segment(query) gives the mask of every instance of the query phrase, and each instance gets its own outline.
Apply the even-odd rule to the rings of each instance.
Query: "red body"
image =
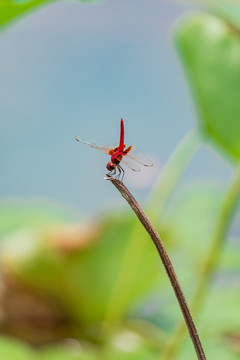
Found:
[[[119,146],[113,149],[109,150],[108,154],[111,155],[111,163],[110,161],[107,165],[107,169],[110,171],[113,171],[120,163],[123,157],[124,156],[128,154],[132,148],[132,145],[125,149],[126,145],[124,143],[124,123],[122,118],[121,117],[120,133],[120,137]]]

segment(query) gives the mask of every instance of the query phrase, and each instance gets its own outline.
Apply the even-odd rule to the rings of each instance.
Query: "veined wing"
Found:
[[[137,163],[147,167],[149,167],[153,166],[153,164],[151,160],[140,150],[134,146],[133,146],[131,150],[128,154],[124,156],[124,160],[126,160],[126,162],[133,163],[137,162]]]
[[[135,159],[131,158],[127,155],[126,155],[122,158],[121,163],[122,163],[129,167],[131,170],[139,172],[140,170],[141,172],[141,169],[139,165],[136,161]]]
[[[86,141],[79,139],[76,135],[75,138],[77,141],[89,146],[102,152],[106,154],[109,154],[109,151],[115,148],[117,146],[113,146],[100,144],[93,140]]]

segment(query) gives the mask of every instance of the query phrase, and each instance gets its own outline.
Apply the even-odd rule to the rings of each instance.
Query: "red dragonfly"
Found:
[[[74,138],[78,141],[111,156],[111,161],[107,163],[106,167],[109,172],[107,175],[110,176],[115,175],[118,169],[118,173],[117,178],[119,178],[122,172],[122,180],[124,175],[124,171],[120,164],[121,163],[127,166],[134,171],[140,171],[141,169],[139,165],[148,166],[146,167],[153,166],[153,164],[144,154],[137,150],[135,146],[131,145],[126,148],[124,141],[124,123],[121,117],[120,130],[120,140],[118,146],[108,146],[99,144],[94,141],[84,141],[76,137]]]

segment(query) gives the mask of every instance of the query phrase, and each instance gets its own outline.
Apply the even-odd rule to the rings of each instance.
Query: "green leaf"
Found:
[[[152,348],[147,339],[132,331],[127,329],[123,328],[116,333],[111,336],[106,343],[101,353],[101,358],[107,360],[146,360],[144,359],[152,360],[156,360],[156,349]]]
[[[197,5],[199,4],[213,14],[228,21],[229,22],[233,25],[240,27],[240,10],[239,1],[237,0],[182,0],[183,3],[186,3],[186,5],[190,4],[191,5]]]
[[[202,14],[192,15],[186,19],[177,27],[176,38],[177,47],[188,77],[199,114],[199,119],[200,129],[203,135],[213,143],[237,160],[240,158],[240,55],[240,34],[232,27],[222,20],[213,16]]]
[[[207,359],[228,360],[239,360],[239,354],[225,341],[223,341],[223,336],[215,337],[205,337],[201,335],[201,340]],[[189,341],[184,343],[184,345],[177,357],[177,360],[190,360],[195,359],[193,347],[192,343]]]
[[[233,0],[211,0],[212,4],[211,5],[214,11],[227,20],[232,24],[238,27],[240,27],[240,8],[239,1]]]
[[[40,6],[54,1],[52,0],[25,0],[27,1],[21,0],[0,0],[0,27],[7,24],[11,21],[15,19],[20,17],[22,15],[27,13],[36,8]]]
[[[162,222],[167,233],[168,242],[172,244],[174,253],[176,257],[177,264],[181,266],[178,275],[183,282],[191,282],[191,288],[196,284],[196,279],[199,275],[199,269],[202,265],[203,260],[211,245],[212,236],[215,228],[215,224],[219,213],[219,209],[222,199],[222,188],[210,182],[206,182],[203,184],[193,182],[182,188],[178,195],[173,200],[169,205],[162,218]]]
[[[0,225],[0,238],[5,234],[16,230],[23,227],[30,227],[41,228],[45,225],[51,225],[64,222],[71,221],[79,221],[82,216],[75,212],[71,211],[63,206],[52,204],[49,202],[31,200],[27,201],[28,200],[4,200],[0,201],[0,216],[1,220]]]
[[[0,0],[0,28],[7,25],[13,21],[18,19],[23,15],[30,14],[31,10],[35,10],[40,7],[44,5],[46,5],[56,0]],[[79,1],[86,2],[91,2],[94,0],[81,0]]]
[[[205,182],[204,184],[194,183],[190,183],[186,186],[182,187],[176,196],[174,196],[161,216],[160,227],[161,231],[164,234],[162,238],[164,242],[179,279],[181,285],[188,300],[190,300],[197,282],[200,281],[200,271],[202,264],[212,245],[211,241],[215,229],[215,225],[218,215],[223,193],[222,189],[214,184]],[[169,322],[172,329],[174,325],[182,316],[168,280],[165,274],[161,274],[162,280],[161,284],[162,286],[159,291],[161,298],[160,303],[164,302],[164,306],[160,306],[157,315],[155,312],[154,322],[160,326],[165,322],[164,326],[169,330]],[[153,319],[149,318],[150,322]]]
[[[1,337],[0,340],[0,358],[2,359],[17,360],[34,360],[35,358],[35,353],[27,346],[20,342],[21,341],[11,339],[6,337]]]
[[[83,348],[81,343],[74,339],[66,339],[59,344],[47,346],[38,352],[38,356],[37,360],[97,360],[97,357],[95,353],[91,350],[90,349],[87,351]],[[16,359],[11,359],[14,360]]]
[[[239,327],[239,307],[240,301],[239,282],[239,278],[233,274],[233,276],[228,278],[225,277],[221,274],[215,281],[210,290],[207,298],[205,304],[200,320],[200,325],[207,338],[208,337],[226,334],[231,332],[238,331]]]

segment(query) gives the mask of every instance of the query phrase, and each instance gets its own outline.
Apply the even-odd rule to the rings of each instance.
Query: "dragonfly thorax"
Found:
[[[121,161],[123,157],[123,154],[118,151],[115,151],[111,156],[111,162],[112,164],[119,165],[119,164]]]

